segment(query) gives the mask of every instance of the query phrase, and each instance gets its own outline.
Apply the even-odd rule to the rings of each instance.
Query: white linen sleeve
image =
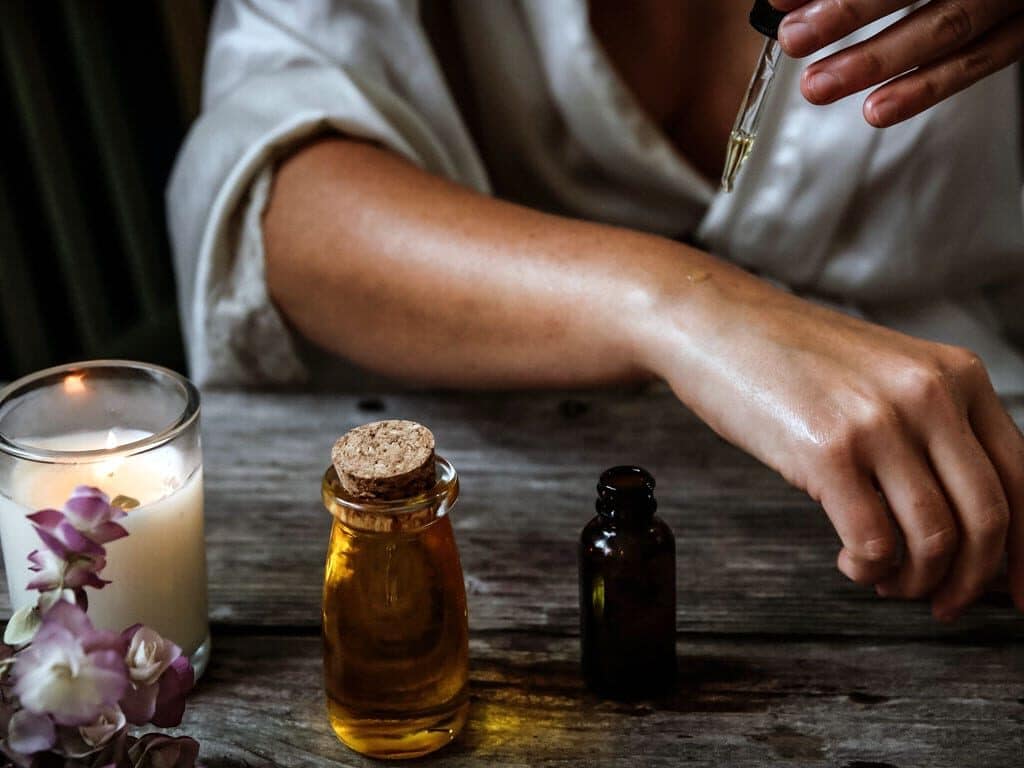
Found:
[[[178,283],[178,296],[192,377],[201,385],[277,384],[304,381],[308,376],[286,324],[269,299],[265,278],[261,221],[276,158],[315,134],[333,131],[384,145],[422,168],[483,192],[489,192],[485,171],[458,112],[419,19],[417,0],[220,0],[213,19],[205,72],[203,110],[180,151],[167,192],[168,219]]]

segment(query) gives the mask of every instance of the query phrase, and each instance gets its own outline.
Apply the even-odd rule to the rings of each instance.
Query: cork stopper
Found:
[[[422,525],[431,519],[435,510],[427,509],[403,515],[390,515],[383,509],[373,510],[373,501],[384,502],[410,498],[430,490],[436,483],[435,440],[429,429],[415,422],[404,420],[387,420],[370,423],[353,429],[337,440],[332,450],[332,461],[341,487],[347,495],[366,504],[364,509],[347,508],[344,512],[346,522],[368,530],[399,530],[407,526]]]

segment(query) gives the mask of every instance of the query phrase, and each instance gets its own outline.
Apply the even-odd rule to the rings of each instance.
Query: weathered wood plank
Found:
[[[953,633],[975,638],[980,633],[1021,635],[1024,624],[1000,599],[951,631],[936,626],[924,606],[886,602],[847,582],[834,568],[837,539],[817,506],[757,462],[723,442],[665,392],[569,397],[558,394],[397,396],[374,402],[349,397],[220,395],[207,397],[204,415],[209,484],[211,581],[215,621],[259,624],[290,623],[312,626],[318,622],[321,565],[329,522],[319,503],[319,480],[335,437],[357,423],[381,417],[411,417],[427,423],[462,475],[463,494],[454,516],[469,589],[473,629],[529,628],[570,634],[576,629],[575,542],[580,528],[593,513],[594,485],[600,470],[620,462],[644,463],[658,477],[661,512],[677,533],[679,559],[679,626],[684,631],[921,636]]]
[[[679,628],[685,632],[913,637],[1022,637],[1024,622],[1009,609],[1007,598],[995,596],[951,630],[933,623],[925,606],[886,602],[844,580],[834,569],[837,540],[821,510],[774,474],[715,436],[664,391],[596,395],[524,394],[388,396],[372,400],[330,395],[206,394],[203,413],[212,619],[222,625],[317,627],[319,620],[320,579],[329,521],[319,501],[319,480],[335,437],[356,424],[382,417],[410,417],[433,427],[441,450],[452,459],[461,474],[463,495],[453,514],[470,594],[471,625],[475,630],[526,629],[566,635],[577,631],[575,541],[581,527],[593,513],[594,485],[600,470],[617,463],[643,463],[657,476],[661,513],[676,531],[679,563]],[[0,589],[0,607],[7,608],[6,594]],[[1024,416],[1024,400],[1015,409]]]
[[[678,645],[681,669],[676,692],[658,701],[625,704],[599,700],[584,690],[577,672],[575,640],[517,633],[477,633],[471,645],[472,711],[466,733],[435,759],[446,766],[681,766],[843,766],[847,768],[933,766],[1017,766],[1024,743],[1024,701],[1020,681],[1024,649],[1011,643],[987,647],[931,643],[779,642],[684,638]],[[202,741],[202,757],[208,766],[376,766],[336,742],[324,713],[318,639],[310,637],[217,636],[211,667],[191,702],[183,730]]]

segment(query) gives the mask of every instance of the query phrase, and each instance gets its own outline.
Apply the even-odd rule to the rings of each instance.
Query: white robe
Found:
[[[472,135],[431,46],[414,0],[220,0],[212,22],[202,110],[178,158],[166,196],[191,373],[200,384],[319,383],[352,388],[373,380],[362,372],[313,352],[289,330],[267,296],[260,220],[276,158],[313,134],[332,131],[377,141],[424,169],[472,188],[556,212],[690,240],[789,289],[915,335],[967,346],[980,353],[1001,393],[1024,393],[1024,359],[1007,337],[1024,338],[1024,214],[1022,210],[1021,106],[1017,67],[1004,70],[904,124],[884,130],[871,129],[861,117],[861,96],[826,107],[811,106],[798,93],[800,63],[786,60],[779,71],[756,146],[732,194],[724,194],[698,174],[640,109],[615,72],[588,24],[586,0],[452,0],[474,128]],[[854,35],[853,40],[873,33],[891,18]]]

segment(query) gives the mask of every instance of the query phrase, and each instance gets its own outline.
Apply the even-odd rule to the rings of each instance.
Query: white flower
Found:
[[[59,601],[44,615],[42,624],[29,647],[18,653],[13,670],[14,690],[23,708],[34,714],[49,714],[58,725],[78,726],[93,723],[105,708],[115,704],[126,691],[128,684],[123,656],[124,640],[116,634],[95,630],[83,611],[76,606]]]
[[[180,654],[180,650],[175,644],[148,627],[141,626],[132,634],[125,660],[127,665],[130,679],[135,685],[144,686],[155,684],[163,673]]]
[[[126,726],[126,718],[121,709],[116,704],[104,709],[93,723],[79,727],[79,733],[84,741],[91,747],[97,747],[101,746],[111,739],[116,733]]]

